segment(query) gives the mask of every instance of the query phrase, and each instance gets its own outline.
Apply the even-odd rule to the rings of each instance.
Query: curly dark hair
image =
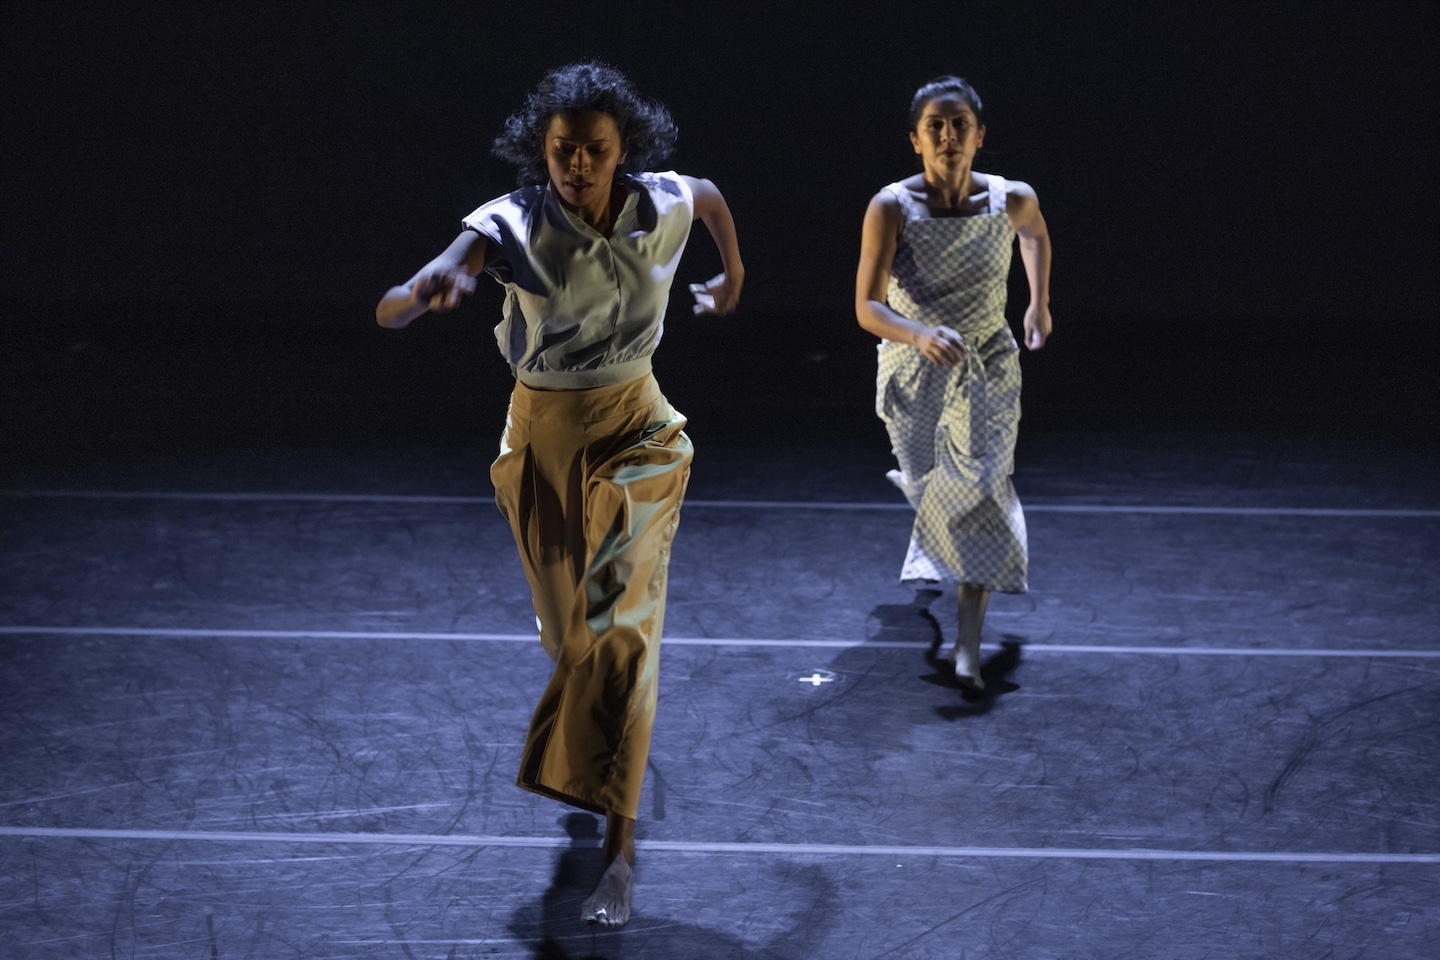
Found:
[[[909,115],[910,129],[914,130],[923,113],[925,106],[932,100],[944,94],[957,94],[971,109],[975,115],[977,123],[983,126],[983,108],[979,95],[965,79],[951,75],[946,75],[937,78],[919,88],[912,99]]]
[[[667,158],[673,152],[679,133],[667,109],[661,103],[642,97],[620,70],[599,61],[577,62],[550,70],[516,113],[509,117],[491,147],[495,156],[517,166],[517,182],[522,186],[547,182],[544,140],[552,115],[566,111],[599,111],[610,115],[616,123],[627,158],[620,170],[628,174],[643,171]]]

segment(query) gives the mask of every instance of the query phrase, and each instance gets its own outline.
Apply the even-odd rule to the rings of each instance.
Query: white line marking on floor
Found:
[[[1440,509],[1338,508],[1189,506],[1103,505],[1069,504],[1037,504],[1024,506],[1025,511],[1037,513],[1195,515],[1281,517],[1391,518],[1440,518]]]
[[[811,855],[912,857],[1064,859],[1298,863],[1440,864],[1440,853],[1402,854],[1364,853],[1317,853],[1262,851],[1197,851],[1137,848],[1118,849],[806,844],[740,843],[637,840],[639,849],[677,853]],[[557,837],[351,833],[304,833],[213,831],[116,830],[75,828],[0,827],[0,836],[27,838],[264,843],[311,843],[420,846],[510,847],[551,849],[570,846],[569,839]]]
[[[241,502],[380,503],[427,505],[493,505],[493,497],[422,495],[279,492],[215,492],[0,489],[0,496],[15,498],[43,498]],[[1024,508],[1027,513],[1193,515],[1364,518],[1440,518],[1440,509],[1402,508],[1339,508],[1072,504],[1025,503]],[[692,499],[685,501],[685,508],[712,509],[904,511],[912,510],[906,502],[839,502],[817,501],[718,500]]]
[[[1023,508],[1026,513],[1087,514],[1209,515],[1222,516],[1363,518],[1440,518],[1440,509],[1324,508],[1278,507],[1067,504],[1052,504],[1024,501]],[[684,507],[743,509],[899,510],[912,511],[908,503],[754,501],[737,500],[686,500]]]
[[[41,636],[154,637],[204,639],[363,640],[405,640],[519,643],[538,643],[537,635],[508,633],[351,631],[116,627],[76,627],[21,625],[0,625],[0,636],[36,635]],[[1258,648],[1021,643],[1023,653],[1084,653],[1157,655],[1440,659],[1440,650],[1396,649]],[[925,650],[929,644],[895,641],[665,637],[663,643],[670,646],[729,647],[773,647],[803,649],[852,649],[856,648]],[[984,644],[985,649],[995,649],[995,644]]]

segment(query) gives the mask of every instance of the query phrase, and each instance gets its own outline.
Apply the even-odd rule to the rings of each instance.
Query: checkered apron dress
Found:
[[[885,340],[878,347],[877,412],[887,429],[900,470],[890,474],[917,512],[900,580],[967,583],[998,592],[1021,593],[1027,589],[1027,536],[1023,513],[1011,481],[1020,407],[1021,377],[1017,346],[1003,314],[1015,232],[1006,212],[1004,178],[989,174],[989,205],[985,214],[935,219],[899,182],[886,187],[898,197],[905,215],[887,293],[888,305],[900,314],[930,326],[947,325],[963,336],[966,361],[947,370],[928,362],[916,347]]]

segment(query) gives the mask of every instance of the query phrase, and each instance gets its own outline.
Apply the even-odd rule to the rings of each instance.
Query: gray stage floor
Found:
[[[0,750],[0,954],[7,958],[766,958],[1136,958],[1433,958],[1440,932],[1440,600],[1440,500],[1433,443],[1120,414],[1028,419],[1017,484],[1029,510],[1032,592],[994,600],[985,643],[993,696],[969,702],[934,677],[925,652],[953,632],[954,598],[921,595],[894,582],[910,521],[886,481],[884,439],[862,411],[811,412],[804,428],[767,436],[738,412],[691,413],[700,457],[674,556],[659,718],[642,814],[635,919],[623,932],[598,934],[574,919],[598,857],[596,821],[512,786],[524,724],[547,675],[512,546],[488,499],[483,469],[493,438],[229,436],[221,424],[204,443],[97,442],[89,456],[37,453],[8,463],[0,503]]]

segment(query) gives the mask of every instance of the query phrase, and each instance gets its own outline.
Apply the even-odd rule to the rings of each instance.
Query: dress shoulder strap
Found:
[[[900,182],[895,182],[884,188],[896,196],[900,203],[904,222],[908,222],[920,218],[919,212],[916,207],[916,202],[908,189]]]
[[[1007,212],[1007,183],[1004,177],[993,174],[987,174],[989,205],[988,214],[1003,214]]]

